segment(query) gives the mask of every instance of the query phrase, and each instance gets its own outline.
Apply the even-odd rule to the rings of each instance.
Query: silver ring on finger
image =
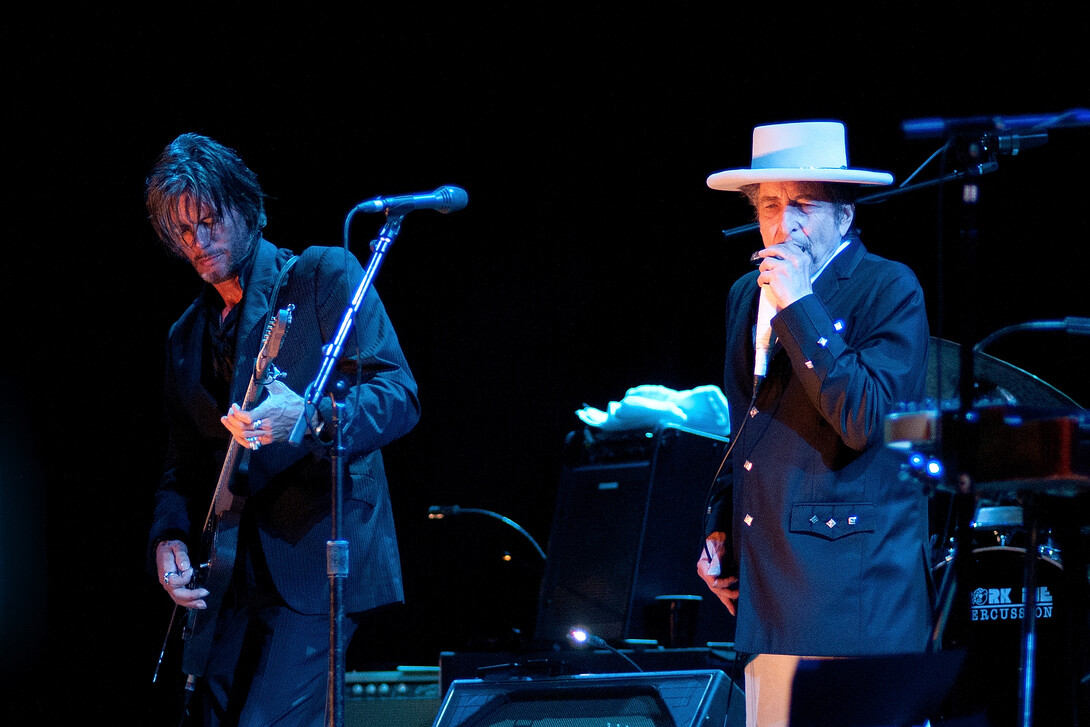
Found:
[[[166,571],[163,576],[163,584],[170,585],[170,576],[176,575],[176,571]]]

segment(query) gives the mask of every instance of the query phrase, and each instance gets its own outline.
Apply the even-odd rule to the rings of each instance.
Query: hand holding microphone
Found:
[[[762,286],[762,290],[768,287],[775,312],[790,305],[800,298],[812,292],[811,276],[815,264],[812,251],[802,244],[792,241],[776,244],[753,253],[750,261],[759,267],[760,273],[758,284]]]

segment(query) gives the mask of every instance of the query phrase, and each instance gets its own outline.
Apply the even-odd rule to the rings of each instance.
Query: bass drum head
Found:
[[[997,546],[974,549],[965,575],[966,583],[958,591],[943,637],[943,649],[961,649],[967,652],[965,665],[946,707],[948,712],[958,715],[986,713],[991,727],[1020,724],[1021,665],[1025,554],[1025,548]],[[1034,724],[1069,724],[1073,708],[1066,637],[1069,616],[1062,565],[1056,560],[1038,554],[1037,572],[1036,623],[1037,644]],[[935,584],[940,585],[951,563],[942,563],[934,569]]]

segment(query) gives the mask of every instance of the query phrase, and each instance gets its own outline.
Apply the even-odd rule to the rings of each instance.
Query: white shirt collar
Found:
[[[842,241],[838,247],[828,259],[815,273],[811,275],[811,283],[815,282],[818,277],[837,255],[849,245],[851,241],[850,238]]]

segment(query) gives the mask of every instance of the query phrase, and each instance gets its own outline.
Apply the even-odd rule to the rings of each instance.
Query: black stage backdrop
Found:
[[[176,6],[172,11],[87,5],[8,16],[0,27],[3,55],[5,228],[3,321],[2,554],[0,590],[7,707],[149,725],[171,705],[149,682],[171,608],[144,566],[144,537],[163,448],[161,356],[165,330],[198,289],[194,275],[158,247],[142,207],[142,179],[161,147],[182,131],[204,132],[239,150],[271,196],[267,238],[288,247],[340,243],[345,214],[361,199],[457,184],[469,191],[469,207],[448,217],[424,210],[410,214],[376,281],[421,387],[421,425],[386,451],[403,553],[409,604],[381,617],[374,638],[352,647],[349,669],[392,664],[436,664],[439,651],[494,647],[531,630],[541,566],[514,533],[495,521],[427,520],[428,505],[453,504],[502,512],[545,544],[555,501],[563,441],[584,402],[601,408],[633,386],[650,382],[680,389],[720,382],[724,295],[760,242],[754,233],[724,239],[721,231],[750,221],[742,201],[704,186],[709,172],[748,164],[752,126],[782,120],[837,117],[849,125],[850,162],[892,171],[900,183],[940,146],[940,140],[906,140],[900,123],[915,117],[1044,114],[1087,105],[1086,15],[1038,7],[1002,18],[989,7],[872,4],[870,11],[786,8],[781,16],[695,3],[632,3],[568,9],[547,4],[489,7],[406,2],[396,12],[366,3],[340,10]],[[977,265],[960,264],[958,185],[914,192],[858,212],[869,248],[914,267],[927,293],[933,333],[958,342],[966,335],[962,291],[973,291],[977,336],[1018,322],[1090,315],[1087,294],[1090,128],[1054,131],[1046,145],[1000,161],[999,171],[983,179]],[[1086,339],[1042,334],[1015,338],[991,350],[1088,405]],[[382,221],[371,215],[353,223],[351,247],[362,260]]]

